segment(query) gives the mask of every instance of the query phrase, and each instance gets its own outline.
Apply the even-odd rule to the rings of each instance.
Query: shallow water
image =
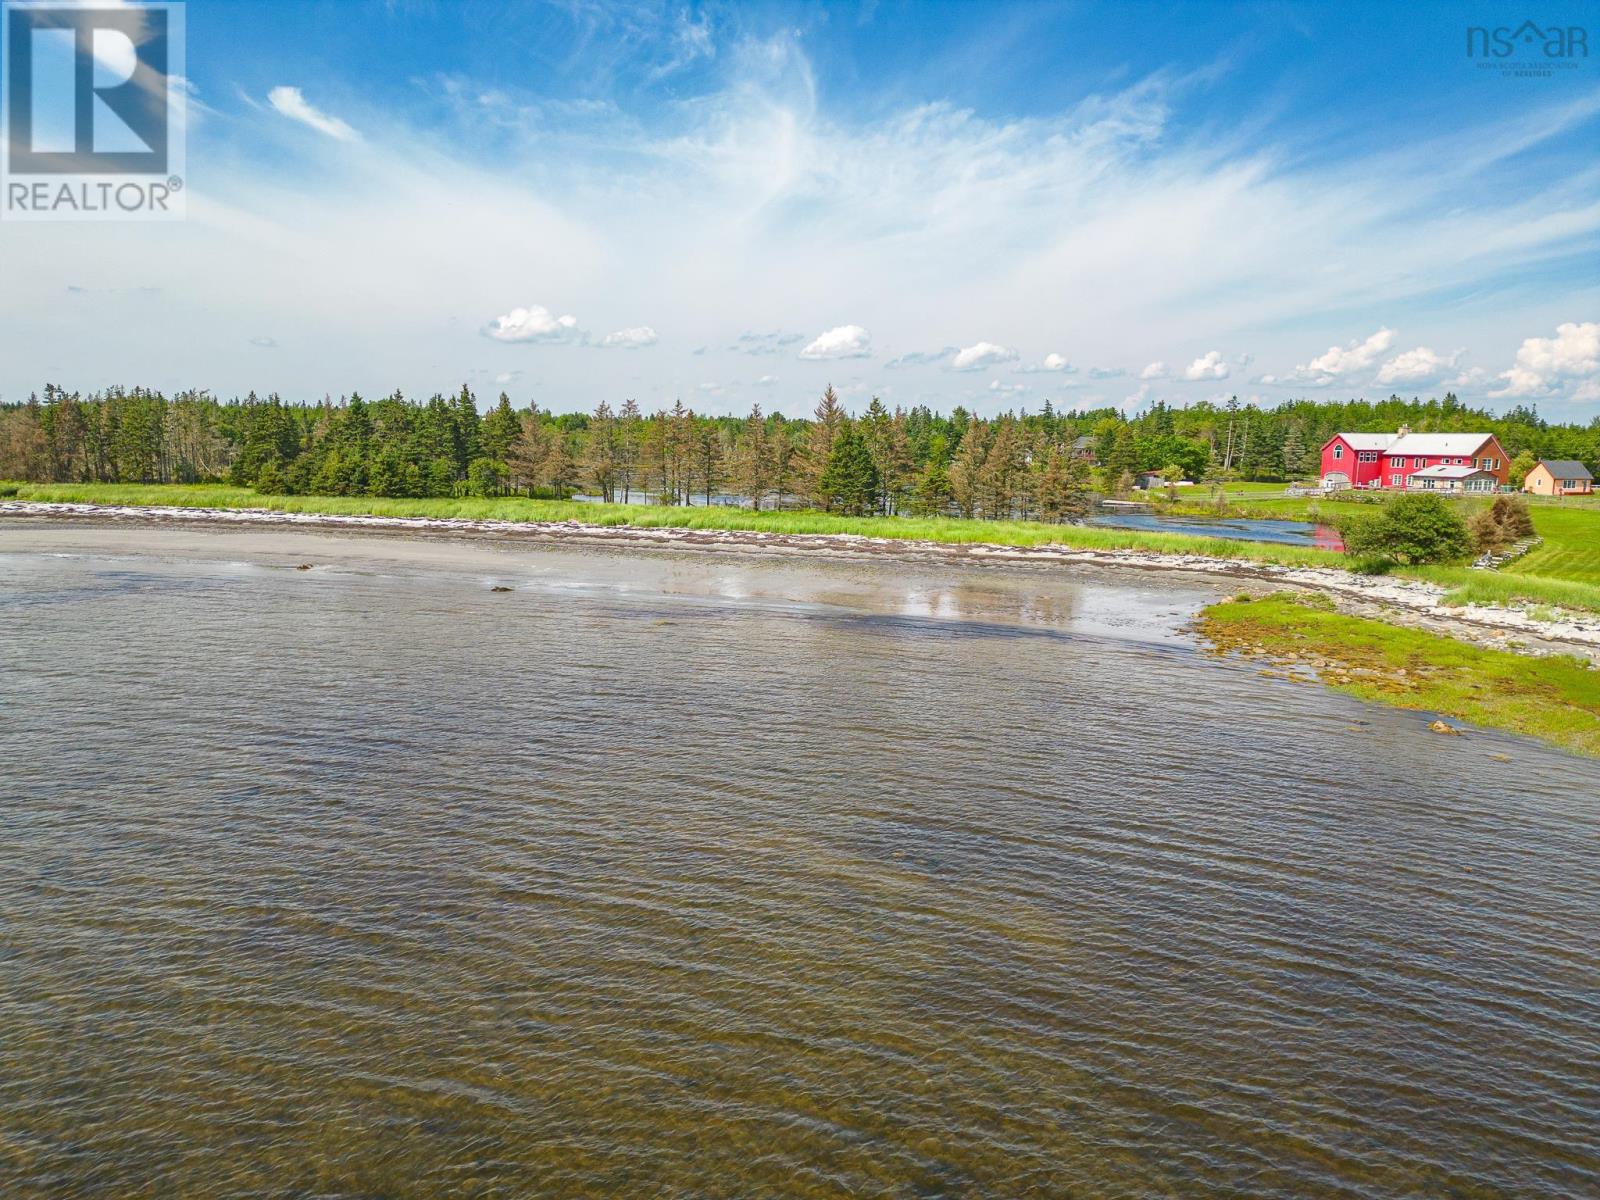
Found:
[[[1147,576],[556,550],[278,531],[211,533],[0,522],[0,1196],[1593,1196],[1600,1192],[1600,802],[1594,765],[1500,735],[1436,738],[1422,715],[1378,709],[1197,654],[1181,627],[1205,588],[1164,589]]]
[[[1282,544],[1312,546],[1336,551],[1343,550],[1343,540],[1337,529],[1318,523],[1294,520],[1259,518],[1213,518],[1132,510],[1112,511],[1087,518],[1085,524],[1157,532],[1187,533],[1233,540],[1243,540]]]

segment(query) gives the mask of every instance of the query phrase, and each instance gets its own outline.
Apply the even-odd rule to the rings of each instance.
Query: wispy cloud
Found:
[[[947,369],[985,343],[1017,354],[973,369],[1071,374],[1062,346],[1101,363],[1166,363],[1162,374],[1208,381],[1245,374],[1241,358],[1195,357],[1202,347],[1250,345],[1278,388],[1421,381],[1420,351],[1458,347],[1496,369],[1464,386],[1569,397],[1588,380],[1544,365],[1555,318],[1593,314],[1582,266],[1600,238],[1600,168],[1565,157],[1594,130],[1600,88],[1553,101],[1502,91],[1437,136],[1431,123],[1385,126],[1382,139],[1266,137],[1227,88],[1139,59],[1124,85],[1060,104],[951,101],[917,72],[897,72],[860,105],[819,84],[805,32],[727,16],[727,10],[564,4],[582,86],[520,90],[505,77],[487,85],[441,48],[441,76],[409,84],[427,103],[383,104],[372,80],[331,68],[306,87],[272,87],[261,110],[239,102],[190,140],[216,166],[192,193],[184,240],[130,227],[109,253],[0,228],[9,296],[52,297],[0,305],[16,353],[0,354],[0,387],[25,389],[37,362],[70,361],[69,317],[127,278],[181,277],[195,322],[191,369],[224,387],[254,387],[261,361],[236,330],[272,329],[276,382],[317,397],[340,370],[364,390],[442,386],[484,344],[586,343],[576,319],[536,306],[505,310],[512,297],[558,297],[576,313],[672,314],[672,342],[701,348],[694,363],[670,342],[649,355],[549,355],[539,361],[540,382],[585,408],[601,397],[694,389],[696,379],[750,377],[749,354],[785,361],[783,403],[799,406],[840,358],[872,363],[863,387],[881,387],[884,363],[907,396],[950,404],[973,385]],[[158,338],[115,369],[163,370]],[[318,133],[282,155],[283,117]],[[1364,344],[1390,325],[1404,330],[1410,350]],[[1118,377],[1123,367],[1084,368],[1088,380]],[[373,97],[337,117],[338,96]],[[157,335],[156,315],[137,315],[140,330]],[[1438,386],[1470,374],[1452,364]]]
[[[360,139],[359,133],[342,119],[328,115],[306,101],[300,88],[291,86],[276,86],[268,93],[268,100],[274,109],[283,115],[306,125],[332,138],[342,141],[355,141]]]

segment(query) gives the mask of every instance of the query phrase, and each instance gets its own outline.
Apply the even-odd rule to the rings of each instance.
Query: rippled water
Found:
[[[1226,539],[1309,546],[1338,551],[1344,549],[1342,536],[1336,528],[1315,522],[1268,518],[1224,518],[1183,515],[1124,509],[1100,514],[1086,519],[1085,524],[1154,532],[1186,533]]]
[[[1381,710],[1197,654],[1177,628],[1203,593],[1044,572],[600,554],[295,533],[118,531],[14,522],[0,526],[0,1189],[4,1197],[1587,1196],[1600,1195],[1600,802],[1594,765],[1502,737],[1436,738],[1420,715]]]

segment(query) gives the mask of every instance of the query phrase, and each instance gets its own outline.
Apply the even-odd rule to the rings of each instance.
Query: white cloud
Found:
[[[1549,394],[1557,383],[1564,380],[1588,377],[1600,373],[1600,322],[1568,323],[1558,325],[1555,338],[1526,338],[1517,352],[1513,367],[1499,376],[1507,382],[1502,388],[1489,394],[1494,397],[1535,397]]]
[[[762,376],[755,381],[755,385],[759,387],[771,387],[776,385],[779,381],[777,376],[768,374]]]
[[[365,395],[459,387],[461,313],[481,315],[532,295],[583,313],[675,314],[669,343],[685,377],[637,380],[639,354],[545,354],[539,382],[577,410],[629,393],[651,402],[704,378],[748,379],[793,357],[809,337],[747,371],[725,350],[740,330],[805,330],[840,315],[873,331],[872,347],[936,349],[953,329],[994,334],[1017,348],[1067,343],[1102,363],[1143,364],[1152,349],[1249,344],[1283,384],[1290,366],[1385,320],[1428,329],[1433,347],[1465,345],[1503,371],[1520,341],[1503,330],[1554,332],[1554,318],[1595,317],[1587,278],[1559,269],[1600,237],[1600,173],[1558,169],[1561,155],[1600,114],[1600,91],[1467,112],[1455,127],[1396,126],[1387,139],[1339,138],[1340,154],[1303,155],[1275,135],[1196,137],[1211,100],[1189,80],[1164,72],[1020,117],[938,99],[903,103],[892,79],[875,105],[851,105],[816,82],[802,37],[786,33],[740,50],[713,17],[714,69],[683,77],[678,102],[599,81],[617,103],[567,115],[513,82],[491,108],[481,85],[368,116],[322,75],[300,77],[324,110],[360,124],[361,142],[303,138],[257,86],[262,112],[239,110],[206,134],[215,168],[193,196],[182,240],[153,224],[69,245],[0,226],[0,311],[10,352],[0,356],[0,390],[27,396],[54,362],[74,362],[80,379],[201,377],[226,394],[270,385],[301,397],[358,386]],[[85,343],[64,279],[100,290],[117,279],[184,277],[193,318],[181,372],[154,313],[120,342]],[[906,399],[949,408],[971,376],[928,373]],[[270,328],[283,348],[253,355],[237,331]],[[325,153],[274,157],[270,141],[288,136]],[[809,386],[780,392],[784,411],[809,412]],[[640,69],[670,61],[677,51],[657,37]],[[1347,379],[1366,386],[1393,348]],[[1343,114],[1329,113],[1333,134],[1360,133]],[[681,364],[686,349],[706,343],[703,364]]]
[[[1143,380],[1149,380],[1164,379],[1167,374],[1165,363],[1161,361],[1156,361],[1148,364],[1141,372],[1139,378]]]
[[[1440,355],[1428,347],[1418,347],[1410,351],[1403,352],[1383,364],[1377,374],[1377,381],[1384,384],[1422,382],[1436,379],[1455,366],[1460,353],[1448,357]]]
[[[1031,364],[1018,367],[1016,372],[1025,374],[1038,373],[1049,373],[1076,374],[1077,368],[1060,353],[1048,353],[1037,365]]]
[[[800,351],[799,357],[812,360],[825,360],[866,357],[870,355],[870,335],[863,327],[851,324],[832,328],[822,333]]]
[[[974,371],[1002,363],[1015,361],[1019,356],[1015,350],[985,341],[980,341],[972,345],[959,350],[950,361],[950,369],[957,371]]]
[[[550,342],[566,342],[582,337],[575,317],[569,315],[556,316],[542,305],[518,307],[496,318],[482,333],[497,341],[511,343]]]
[[[1296,379],[1321,385],[1330,383],[1336,378],[1366,369],[1391,347],[1395,334],[1393,330],[1383,327],[1364,340],[1353,340],[1343,347],[1333,345],[1323,354],[1296,368],[1294,374]]]
[[[1027,384],[1006,385],[996,378],[988,384],[988,390],[993,393],[1002,394],[1014,394],[1028,391]]]
[[[1122,377],[1127,373],[1122,367],[1091,367],[1088,372],[1088,378],[1098,380]]]
[[[1224,361],[1220,352],[1214,350],[1195,360],[1184,370],[1184,379],[1189,381],[1216,380],[1227,378],[1230,372],[1228,364]]]
[[[658,336],[652,327],[640,326],[623,329],[607,334],[598,344],[603,348],[635,349],[654,345],[658,340]]]
[[[259,336],[250,339],[250,344],[255,347],[269,349],[277,347],[278,343],[274,338],[267,336]]]
[[[280,114],[302,123],[334,139],[344,141],[360,141],[360,134],[343,120],[326,114],[306,101],[300,89],[292,86],[277,86],[268,93],[268,101]]]
[[[520,370],[511,370],[498,372],[493,378],[494,383],[500,385],[506,385],[514,382],[522,376],[524,372]]]

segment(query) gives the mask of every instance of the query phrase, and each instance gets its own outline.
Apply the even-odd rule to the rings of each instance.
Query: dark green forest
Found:
[[[49,386],[25,403],[0,406],[0,479],[39,482],[173,483],[226,482],[266,493],[414,497],[586,494],[617,502],[758,502],[762,508],[815,507],[841,513],[906,513],[1056,520],[1083,511],[1093,493],[1125,491],[1142,471],[1203,482],[1315,480],[1322,442],[1338,430],[1491,430],[1525,470],[1535,458],[1578,459],[1600,474],[1600,416],[1584,425],[1550,423],[1525,406],[1499,415],[1468,407],[1451,394],[1429,400],[1294,401],[1269,410],[1231,402],[1174,408],[1161,403],[1132,418],[1114,409],[1006,413],[984,419],[957,408],[945,416],[923,407],[889,409],[875,397],[860,414],[847,414],[830,387],[805,420],[754,409],[745,417],[700,415],[682,406],[645,414],[633,400],[579,414],[515,407],[504,393],[484,411],[470,389],[417,402],[400,395],[293,403],[274,395],[221,401],[201,392],[166,395],[138,388],[85,395]]]

